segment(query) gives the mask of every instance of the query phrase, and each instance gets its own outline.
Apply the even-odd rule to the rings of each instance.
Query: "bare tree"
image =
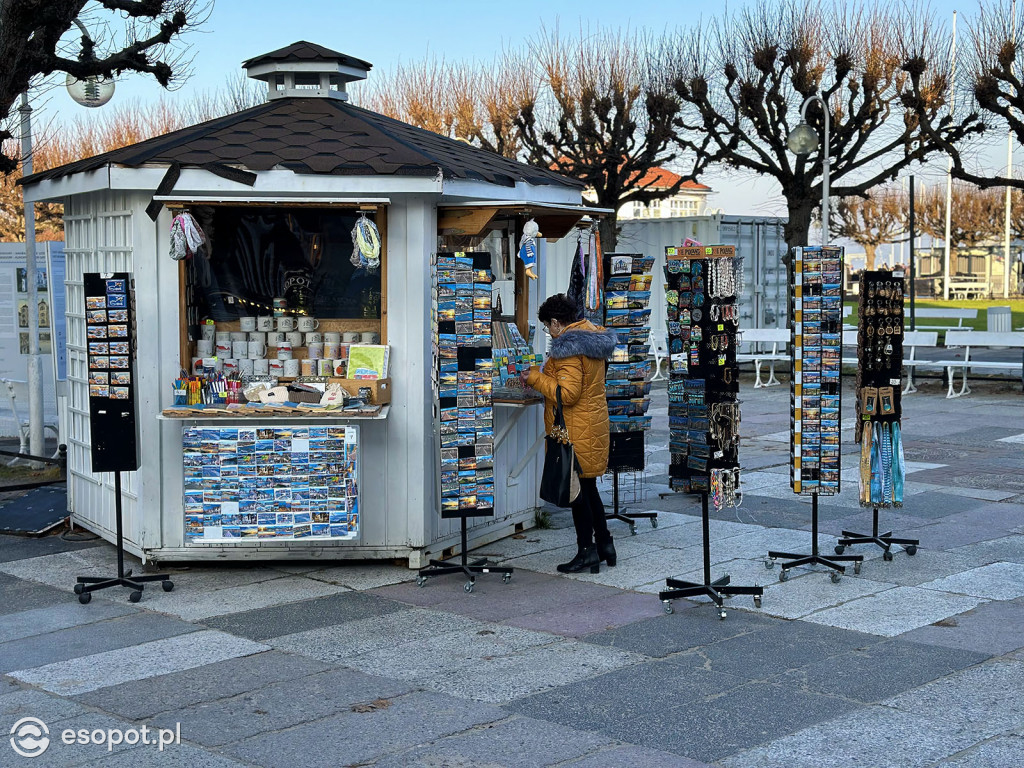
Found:
[[[865,249],[865,268],[872,271],[875,267],[875,258],[877,247],[882,244],[891,242],[906,229],[907,205],[899,189],[888,187],[875,189],[868,198],[852,197],[840,198],[831,217],[831,231],[834,236],[851,239]]]
[[[615,210],[630,202],[646,203],[674,196],[686,180],[694,180],[703,169],[706,153],[694,152],[692,167],[669,187],[655,188],[656,179],[647,171],[677,162],[681,154],[674,141],[675,123],[682,106],[664,73],[671,55],[666,39],[620,30],[581,31],[578,37],[567,39],[555,31],[543,31],[532,43],[533,54],[541,69],[542,88],[536,99],[524,104],[517,119],[528,162],[553,169],[584,182],[594,191],[596,206]],[[618,235],[615,213],[601,220],[602,245],[607,250],[614,249]]]
[[[875,6],[824,0],[763,0],[734,14],[725,15],[678,37],[674,89],[686,105],[677,134],[682,149],[701,155],[706,138],[711,137],[710,162],[774,178],[780,185],[789,210],[785,236],[790,247],[807,243],[813,212],[821,198],[823,155],[822,147],[805,156],[795,156],[788,151],[786,139],[800,121],[800,108],[805,99],[820,91],[829,111],[831,194],[838,197],[866,196],[876,185],[893,179],[914,162],[923,161],[941,147],[935,138],[919,129],[918,118],[933,119],[945,105],[950,84],[939,68],[941,59],[933,17],[923,8],[908,6]],[[934,134],[952,146],[981,129],[974,119],[951,124],[935,122]],[[823,135],[824,114],[819,104],[812,101],[807,111],[808,123]],[[904,69],[913,65],[920,86],[913,109],[907,107],[910,79]]]
[[[967,182],[959,182],[952,185],[950,212],[950,264],[957,264],[959,251],[969,251],[979,246],[991,244],[1003,233],[1005,210],[1005,195],[1001,189],[981,189]],[[923,188],[915,204],[917,220],[921,231],[938,240],[945,240],[946,202],[946,189],[944,183]],[[951,273],[955,274],[959,270],[951,269]]]
[[[85,0],[0,0],[0,121],[6,121],[16,99],[34,83],[56,72],[67,73],[80,79],[126,72],[150,73],[166,88],[176,75],[181,76],[186,63],[171,44],[186,28],[204,21],[207,6],[199,0],[96,0],[90,3]],[[95,37],[81,36],[72,44],[61,41],[88,7],[85,19],[91,14],[97,16],[98,23],[105,23]],[[11,173],[16,160],[0,151],[0,173]],[[8,131],[0,129],[0,143],[12,136]]]

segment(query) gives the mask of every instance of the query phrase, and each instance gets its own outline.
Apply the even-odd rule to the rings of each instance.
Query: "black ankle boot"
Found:
[[[612,537],[609,533],[605,540],[598,539],[596,546],[600,560],[606,562],[609,567],[615,567],[617,558]]]
[[[589,568],[591,573],[599,573],[600,565],[600,559],[597,549],[593,544],[586,547],[580,547],[576,556],[567,563],[556,565],[558,571],[564,573],[579,573]]]

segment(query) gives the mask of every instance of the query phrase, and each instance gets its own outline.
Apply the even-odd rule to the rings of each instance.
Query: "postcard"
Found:
[[[107,311],[102,309],[100,310],[88,310],[86,313],[86,321],[90,324],[99,324],[107,322]]]
[[[89,391],[90,397],[101,397],[105,398],[110,396],[109,389],[107,386],[97,385],[89,385]]]
[[[126,296],[122,294],[109,294],[107,297],[107,306],[111,308],[126,308]]]
[[[108,312],[108,321],[114,323],[127,323],[128,319],[128,313],[126,309],[110,309]]]
[[[128,325],[109,325],[109,336],[115,338],[126,338],[128,335]]]
[[[108,294],[115,293],[125,293],[125,280],[121,279],[106,279],[106,291]]]

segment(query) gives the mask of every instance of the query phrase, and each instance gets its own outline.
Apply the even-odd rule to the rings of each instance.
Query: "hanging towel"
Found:
[[[872,434],[871,465],[871,482],[870,480],[871,492],[870,498],[872,506],[880,506],[882,502],[881,467],[880,445],[881,439],[881,432],[879,424],[875,424],[870,430]]]
[[[871,506],[871,468],[872,446],[872,433],[869,422],[865,425],[862,421],[861,447],[859,489],[859,499],[861,504],[867,506]],[[866,430],[862,426],[867,426]]]
[[[893,500],[893,454],[891,428],[889,424],[881,424],[881,466],[882,500],[883,505],[887,507],[892,506]]]
[[[893,436],[893,443],[894,465],[893,463],[894,506],[899,507],[903,506],[905,470],[905,464],[901,428],[899,422],[892,424]]]

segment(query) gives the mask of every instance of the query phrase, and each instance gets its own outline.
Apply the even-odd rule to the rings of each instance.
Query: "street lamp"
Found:
[[[28,326],[29,344],[27,374],[29,421],[29,455],[41,456],[44,449],[43,385],[42,364],[40,357],[37,276],[37,267],[35,247],[35,212],[33,203],[24,202],[26,270],[26,279],[28,294]],[[90,77],[80,80],[68,74],[66,85],[69,94],[78,104],[88,107],[98,107],[107,103],[113,95],[115,86],[111,79],[102,77]],[[21,136],[22,170],[23,178],[33,174],[33,146],[31,126],[31,109],[27,92],[22,92],[19,109]],[[79,60],[92,60],[93,43],[85,27],[77,18],[73,20],[82,32],[82,49]]]
[[[827,104],[820,91],[805,99],[801,107],[801,123],[787,136],[787,146],[792,153],[798,156],[804,156],[809,154],[817,148],[819,144],[817,132],[807,123],[806,114],[807,108],[813,101],[817,101],[821,104],[824,115],[824,125],[822,171],[823,178],[822,187],[822,246],[827,245],[829,238],[829,192],[830,158],[829,152],[830,140],[830,119]]]

